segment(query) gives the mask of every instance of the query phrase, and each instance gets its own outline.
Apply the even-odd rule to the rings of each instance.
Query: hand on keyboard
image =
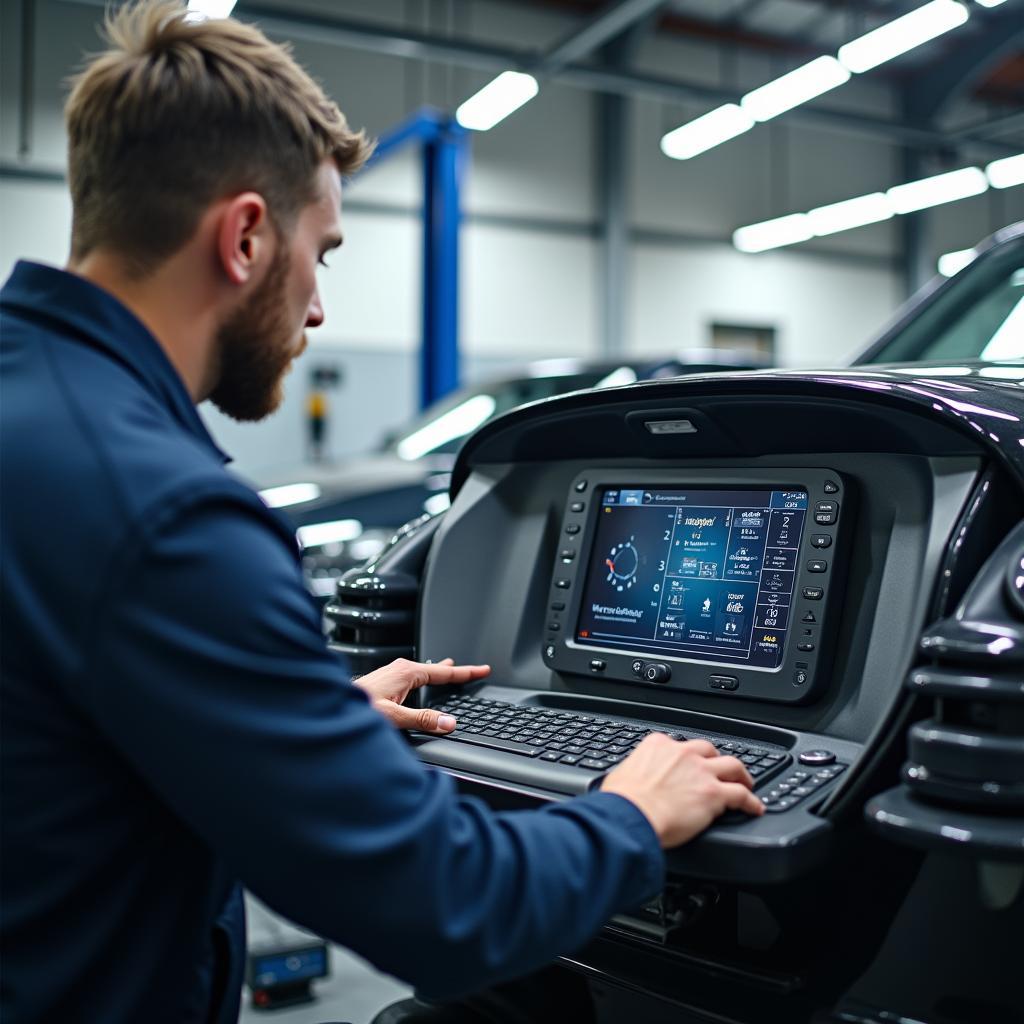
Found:
[[[399,658],[383,667],[354,680],[355,685],[366,691],[374,707],[399,729],[413,729],[428,733],[443,734],[451,732],[457,726],[455,717],[432,708],[408,708],[401,705],[411,691],[425,685],[445,685],[475,682],[486,677],[490,672],[489,665],[455,665],[451,657],[437,663],[421,663]]]
[[[712,744],[704,740],[676,741],[663,734],[655,733],[645,738],[603,781],[601,790],[619,794],[634,803],[649,820],[664,848],[681,845],[699,834],[727,809],[736,809],[756,816],[765,812],[761,801],[751,793],[753,781],[742,761],[730,756],[720,756]]]

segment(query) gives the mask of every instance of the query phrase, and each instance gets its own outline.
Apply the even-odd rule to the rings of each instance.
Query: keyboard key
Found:
[[[610,767],[610,763],[605,760],[587,757],[580,760],[579,766],[588,769],[600,771],[606,770]]]
[[[540,755],[539,760],[544,761],[551,761],[556,762],[560,760],[562,755],[557,751],[547,751]]]
[[[580,761],[580,757],[578,755],[570,753],[565,753],[560,758],[560,763],[571,765],[575,765]]]

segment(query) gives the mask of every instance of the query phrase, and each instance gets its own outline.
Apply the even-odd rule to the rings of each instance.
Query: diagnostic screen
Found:
[[[781,665],[794,591],[797,560],[809,499],[806,490],[728,490],[625,487],[598,490],[599,505],[576,634],[576,643],[649,655],[668,655],[772,669]]]

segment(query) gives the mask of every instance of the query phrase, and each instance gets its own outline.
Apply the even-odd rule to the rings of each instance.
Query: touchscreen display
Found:
[[[578,644],[618,649],[644,655],[666,655],[773,669],[782,663],[794,591],[798,553],[809,501],[806,490],[721,490],[638,486],[601,489],[575,640]]]

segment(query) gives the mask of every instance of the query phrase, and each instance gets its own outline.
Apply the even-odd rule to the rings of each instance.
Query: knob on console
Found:
[[[798,759],[801,764],[818,767],[833,763],[837,758],[833,752],[822,749],[815,749],[800,753]]]
[[[664,683],[668,682],[671,676],[671,670],[669,666],[663,663],[648,663],[643,670],[643,678],[647,681],[657,683]]]

